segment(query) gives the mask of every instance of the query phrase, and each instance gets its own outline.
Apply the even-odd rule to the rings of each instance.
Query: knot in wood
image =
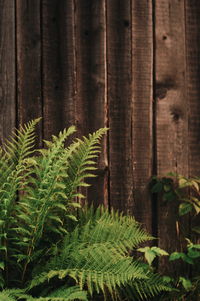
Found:
[[[178,123],[181,118],[183,118],[183,113],[181,109],[181,108],[173,106],[170,108],[171,117],[172,115],[172,120],[176,123]]]
[[[175,86],[175,81],[171,78],[167,78],[161,82],[157,82],[156,85],[156,98],[158,99],[162,99],[166,97],[168,90],[175,88],[176,84]]]

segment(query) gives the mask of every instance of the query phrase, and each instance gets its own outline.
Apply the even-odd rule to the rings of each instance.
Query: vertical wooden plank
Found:
[[[33,1],[29,0],[25,1],[19,0],[16,3],[16,19],[17,51],[17,89],[18,111],[18,122],[22,124],[31,120],[42,116],[42,106],[41,83],[41,45],[40,10],[40,0]],[[42,121],[38,127],[37,135],[39,136],[40,144],[41,146],[42,132]]]
[[[101,127],[107,126],[107,118],[106,65],[106,0],[89,0],[87,1],[76,1],[76,52],[77,74],[76,114],[76,118],[78,130],[80,135],[95,131]],[[105,136],[102,145],[102,149],[98,163],[97,177],[92,181],[90,181],[93,187],[89,188],[87,196],[88,200],[96,205],[103,202],[106,205],[108,201],[108,192],[107,185],[108,178],[107,161],[106,138]]]
[[[196,176],[200,177],[200,100],[199,102],[200,94],[200,46],[199,42],[200,38],[200,2],[197,0],[185,0],[185,11],[186,47],[186,81],[187,97],[189,105],[189,140],[188,138],[189,146],[189,176],[192,177]],[[191,224],[192,227],[200,225],[200,217],[196,215],[196,217],[192,219]],[[193,269],[193,274],[198,276],[200,272],[200,267],[199,269],[196,265]],[[196,242],[199,236],[195,237],[194,232],[192,232],[192,241]]]
[[[185,91],[185,57],[184,16],[184,1],[174,0],[161,0],[156,2],[155,8],[156,24],[156,86],[157,102],[156,119],[157,147],[157,167],[159,176],[165,176],[169,172],[176,172],[188,176],[188,106]],[[176,226],[177,208],[174,203],[158,202],[158,228],[159,246],[164,249],[170,252],[180,250],[180,238],[177,232]],[[164,259],[160,260],[160,267],[164,272],[169,268]]]
[[[44,126],[44,136],[47,140],[52,134],[56,134],[65,127],[67,127],[75,123],[74,111],[75,91],[75,58],[74,35],[74,6],[73,1],[58,0],[42,0],[42,58],[43,66],[42,70],[43,76],[43,104]]]
[[[0,136],[1,142],[3,138],[8,137],[13,129],[16,125],[16,112],[15,93],[16,86],[15,59],[15,1],[9,0],[0,0],[0,62],[1,60],[0,69]]]
[[[152,127],[153,89],[153,18],[152,1],[139,0],[137,1],[132,1],[132,72],[133,98],[132,129],[133,159],[133,171],[134,193],[134,198],[133,213],[137,220],[143,223],[150,233],[152,232],[152,209],[151,200],[148,189],[148,184],[152,175],[153,161],[153,146]]]
[[[186,0],[186,26],[185,24],[186,32],[186,59],[187,63],[186,68],[186,79],[187,95],[189,103],[189,170],[190,176],[200,176],[200,103],[199,99],[200,95],[200,47],[199,43],[200,37],[200,2],[196,0]]]
[[[112,207],[132,213],[133,209],[133,164],[132,160],[133,156],[132,135],[132,85],[131,36],[131,0],[111,0],[107,2],[107,51],[108,73],[108,92],[109,114],[109,159],[110,181],[110,204]]]

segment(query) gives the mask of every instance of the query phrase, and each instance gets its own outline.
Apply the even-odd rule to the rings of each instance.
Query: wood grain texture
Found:
[[[41,17],[40,4],[39,0],[34,1],[30,0],[25,1],[19,0],[16,3],[16,31],[17,37],[16,41],[17,45],[17,93],[18,123],[23,124],[35,118],[42,117],[42,102],[41,79],[41,25],[40,21]],[[41,121],[37,129],[37,136],[39,137],[40,147],[42,144],[42,123]]]
[[[200,37],[200,2],[197,0],[186,0],[185,8],[185,12],[186,20],[185,18],[186,38],[186,63],[187,61],[186,70],[186,87],[188,103],[189,119],[189,135],[188,139],[189,147],[189,173],[190,177],[196,176],[200,177],[200,100],[199,102],[200,94],[200,47],[199,43]],[[200,224],[200,216],[197,216],[191,220],[192,227],[199,226]],[[193,270],[193,274],[197,277],[200,273],[200,268],[196,266]],[[199,237],[199,235],[195,237],[194,232],[192,232],[192,241],[196,242]]]
[[[107,36],[108,88],[109,120],[109,161],[110,183],[110,204],[112,207],[132,213],[133,211],[133,169],[132,128],[132,76],[131,43],[132,39],[131,32],[131,1],[127,0],[111,0],[107,2]]]
[[[60,130],[73,124],[75,124],[75,56],[74,33],[74,8],[73,1],[58,0],[42,0],[42,51],[43,73],[43,79],[42,83],[43,87],[43,104],[44,126],[44,136],[47,140],[52,134],[57,134]]]
[[[76,64],[77,68],[76,95],[76,122],[79,134],[80,135],[87,134],[107,125],[107,102],[106,63],[106,13],[105,0],[89,0],[87,1],[76,1],[76,13],[75,17],[76,23]],[[102,143],[102,149],[98,163],[97,178],[89,182],[93,185],[88,191],[87,197],[89,202],[94,202],[95,205],[102,203],[106,205],[108,204],[108,184],[107,153],[106,136]]]
[[[15,62],[16,58],[15,53],[15,2],[11,0],[0,0],[0,138],[2,143],[3,138],[8,137],[13,129],[16,125],[16,106],[15,99],[16,95],[15,91],[16,87],[16,77]]]
[[[186,59],[187,63],[186,68],[186,85],[188,102],[189,114],[189,170],[190,176],[200,176],[200,112],[200,102],[199,100],[200,94],[200,47],[199,43],[200,37],[200,2],[196,0],[186,0],[186,26],[185,24],[186,32]]]
[[[151,1],[139,0],[141,1],[132,1],[132,81],[133,91],[132,114],[132,127],[133,171],[134,193],[134,198],[133,213],[137,220],[143,223],[150,233],[152,232],[152,208],[150,195],[148,189],[148,183],[152,175],[153,159],[152,115],[153,101],[153,18]]]
[[[175,172],[188,176],[188,106],[185,88],[185,53],[184,20],[184,2],[176,0],[161,0],[156,3],[155,9],[156,21],[155,23],[156,27],[156,93],[157,98],[156,123],[157,155],[157,160],[158,176],[165,176],[169,172]],[[158,207],[158,228],[159,246],[169,252],[180,250],[181,237],[180,237],[176,227],[177,213],[177,207],[175,203],[166,203],[159,200]],[[165,272],[169,267],[164,259],[160,259],[160,268]]]

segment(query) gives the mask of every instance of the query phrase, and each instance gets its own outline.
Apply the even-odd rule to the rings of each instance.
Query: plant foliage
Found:
[[[149,269],[147,265],[130,255],[133,249],[137,248],[139,244],[145,242],[151,238],[132,217],[99,207],[97,210],[92,207],[83,206],[77,201],[84,197],[80,192],[80,187],[89,185],[84,179],[94,177],[95,162],[99,152],[99,145],[101,137],[106,133],[107,129],[103,128],[88,136],[81,139],[75,139],[73,143],[66,147],[66,139],[75,132],[75,127],[71,127],[60,132],[58,136],[52,136],[52,141],[44,141],[46,148],[35,151],[35,128],[40,119],[36,119],[15,130],[10,138],[0,149],[0,254],[0,300],[13,301],[30,301],[34,300],[49,301],[90,300],[92,296],[103,294],[105,299],[109,295],[113,299],[125,296],[126,300],[138,300],[147,298],[159,294],[162,290],[167,291],[171,289],[159,276],[154,275]],[[128,296],[127,291],[132,292],[132,297]]]
[[[171,173],[167,176],[160,179],[155,177],[153,180],[152,193],[158,193],[162,201],[171,202],[171,206],[178,207],[177,214],[177,223],[181,234],[185,239],[186,243],[182,250],[175,250],[169,257],[169,261],[175,261],[179,260],[188,265],[188,267],[184,274],[182,273],[174,278],[168,277],[170,282],[174,284],[177,289],[169,294],[164,294],[164,297],[160,300],[167,300],[198,301],[200,298],[200,279],[199,275],[200,269],[200,248],[199,239],[200,229],[199,225],[200,203],[200,178],[198,177],[188,178],[178,174]],[[185,223],[182,217],[189,214],[190,221],[190,239],[186,236],[185,229]],[[195,243],[191,241],[193,239]]]

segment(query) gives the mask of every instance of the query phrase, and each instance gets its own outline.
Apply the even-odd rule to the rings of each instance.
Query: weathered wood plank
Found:
[[[17,55],[17,95],[18,123],[23,124],[35,118],[42,117],[41,72],[41,32],[40,21],[41,17],[40,4],[39,0],[34,1],[30,0],[25,1],[19,0],[16,3],[16,13]],[[37,134],[39,138],[40,145],[41,145],[42,135],[42,123],[41,121],[37,129]]]
[[[8,137],[13,129],[16,125],[16,104],[15,100],[16,94],[15,92],[16,86],[15,53],[15,2],[11,0],[0,0],[0,63],[1,61],[0,68],[0,138],[2,143],[3,138]]]
[[[200,62],[200,47],[199,43],[200,37],[200,2],[197,0],[186,0],[185,8],[186,24],[186,63],[187,61],[186,70],[186,87],[188,103],[189,119],[189,137],[188,141],[189,145],[189,176],[192,177],[196,176],[200,177],[200,103],[199,99],[200,95],[200,70],[199,66]],[[191,225],[192,227],[200,225],[200,217],[197,216],[191,220]],[[192,273],[198,276],[200,272],[200,268],[195,266]],[[192,241],[197,240],[197,236],[196,238],[193,231],[192,234]]]
[[[155,19],[156,31],[156,93],[157,99],[156,122],[157,160],[158,176],[165,176],[169,172],[176,172],[188,176],[188,106],[185,91],[185,53],[184,20],[184,1],[173,0],[161,0],[156,2],[155,11],[156,21]],[[176,227],[177,211],[176,205],[172,202],[166,203],[159,200],[158,205],[158,228],[159,246],[171,252],[180,249],[180,238]],[[160,268],[165,271],[169,268],[169,263],[168,266],[163,258],[160,262]]]
[[[87,1],[76,1],[76,52],[77,74],[77,83],[76,87],[77,91],[76,100],[76,118],[78,130],[80,135],[87,134],[107,125],[107,121],[106,68],[106,13],[105,0],[89,0]],[[88,191],[87,197],[90,202],[94,202],[95,206],[100,203],[108,204],[108,187],[107,183],[108,179],[107,162],[106,137],[105,137],[102,144],[102,149],[98,163],[97,177],[91,182],[92,186]]]
[[[44,136],[47,140],[52,134],[56,134],[65,127],[75,124],[75,68],[75,56],[74,33],[74,6],[73,1],[58,0],[42,0],[42,50],[43,72],[43,103],[44,125]]]
[[[109,162],[110,184],[110,205],[115,208],[133,213],[133,147],[132,143],[133,139],[132,132],[132,76],[131,43],[132,39],[131,34],[131,1],[127,0],[111,0],[107,2],[107,44],[108,80],[109,128]]]
[[[137,220],[143,223],[150,233],[152,231],[152,209],[151,198],[148,189],[148,183],[152,175],[153,163],[153,143],[152,130],[153,92],[153,14],[151,1],[140,0],[140,1],[132,1],[132,77],[133,93],[132,116],[132,130],[133,160],[133,171],[134,193],[134,198],[133,213]]]
[[[197,0],[186,0],[186,27],[186,59],[187,63],[186,68],[186,84],[189,112],[189,170],[190,176],[200,176],[200,104],[199,100],[200,92],[200,70],[199,66],[200,58],[200,47],[199,43],[200,37],[200,2]]]

